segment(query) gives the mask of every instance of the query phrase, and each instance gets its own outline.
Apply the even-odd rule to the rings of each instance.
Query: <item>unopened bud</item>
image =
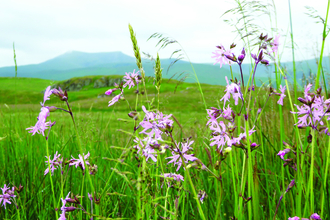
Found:
[[[76,210],[77,208],[72,206],[70,207],[66,207],[64,208],[65,212],[71,212]]]

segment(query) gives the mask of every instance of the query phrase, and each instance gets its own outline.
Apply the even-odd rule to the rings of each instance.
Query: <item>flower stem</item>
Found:
[[[52,178],[52,174],[50,166],[50,162],[49,147],[48,140],[46,140],[46,148],[48,161],[48,165],[49,173],[48,173],[50,177],[51,187],[53,196],[54,210],[55,210],[56,202],[55,197],[54,188]],[[56,217],[58,220],[58,213],[55,211]]]

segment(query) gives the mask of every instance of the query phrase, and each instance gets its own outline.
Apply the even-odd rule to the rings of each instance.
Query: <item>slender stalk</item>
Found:
[[[315,134],[315,130],[313,128],[311,132],[312,136],[312,144],[311,159],[310,176],[309,189],[310,187],[310,213],[313,213],[314,209],[314,193],[313,180],[314,162],[314,157],[315,139],[317,138]]]
[[[46,149],[48,161],[48,165],[49,173],[48,173],[50,177],[51,187],[53,198],[54,210],[56,215],[56,219],[58,219],[58,214],[55,210],[56,202],[55,196],[53,183],[52,178],[52,174],[50,166],[50,157],[49,153],[48,140],[46,140]]]
[[[289,6],[290,23],[290,27],[291,31],[290,35],[291,37],[292,55],[293,68],[294,80],[294,96],[295,104],[297,104],[297,85],[296,72],[295,57],[294,52],[294,48],[293,31],[292,24],[291,9],[290,0],[288,0]]]
[[[322,65],[323,56],[325,40],[327,36],[326,30],[327,26],[328,17],[330,5],[330,0],[328,0],[328,2],[326,16],[324,24],[322,39],[322,44],[320,56],[318,65],[317,76],[315,84],[315,88],[316,90],[319,86],[319,81]]]

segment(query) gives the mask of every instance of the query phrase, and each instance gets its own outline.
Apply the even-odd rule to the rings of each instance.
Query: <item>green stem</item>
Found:
[[[52,174],[50,166],[50,158],[49,151],[48,140],[46,140],[46,147],[48,162],[48,166],[49,170],[48,174],[50,177],[51,187],[53,196],[54,210],[55,210],[56,202],[55,197],[54,188],[52,178]],[[58,213],[55,211],[56,217],[57,220],[58,218]]]
[[[321,50],[320,57],[318,65],[317,76],[315,84],[315,91],[318,88],[319,84],[319,79],[321,71],[322,65],[323,56],[325,40],[327,36],[326,30],[327,26],[328,15],[329,13],[330,4],[330,0],[328,0],[328,2],[326,16],[324,24],[322,40],[322,45]]]

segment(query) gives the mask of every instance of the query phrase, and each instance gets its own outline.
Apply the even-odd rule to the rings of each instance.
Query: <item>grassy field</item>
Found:
[[[246,54],[256,53],[255,57],[250,59],[253,72],[246,78],[236,73],[227,86],[201,84],[195,71],[190,77],[195,83],[180,83],[174,80],[168,81],[162,75],[161,61],[157,58],[146,75],[133,28],[129,24],[129,29],[139,75],[130,74],[117,86],[105,87],[105,76],[86,76],[68,81],[54,81],[31,78],[0,78],[0,193],[0,219],[91,219],[183,219],[229,219],[233,220],[272,219],[330,219],[329,162],[330,157],[329,106],[327,83],[322,62],[327,32],[327,18],[322,20],[324,27],[321,50],[313,85],[307,85],[303,88],[298,85],[299,78],[293,67],[293,76],[288,77],[277,57],[279,38],[261,34],[251,41],[251,20],[245,21],[247,9],[242,11],[242,7],[256,6],[249,10],[265,9],[254,1],[249,5],[239,5],[230,12],[241,17],[235,27],[247,48],[235,56],[219,47],[217,61],[228,63],[229,59],[241,66]],[[267,67],[275,80],[273,88],[265,84],[251,87],[257,67],[268,63],[273,58],[276,65]],[[211,80],[225,82],[225,76],[232,78],[227,70],[225,75],[214,76]],[[70,89],[68,93],[56,90],[58,85],[65,85]],[[157,39],[162,43],[174,42],[167,38]],[[291,34],[293,56],[295,45]],[[111,82],[122,76],[111,76]],[[267,14],[272,22],[272,12]],[[244,28],[238,28],[242,21]]]

